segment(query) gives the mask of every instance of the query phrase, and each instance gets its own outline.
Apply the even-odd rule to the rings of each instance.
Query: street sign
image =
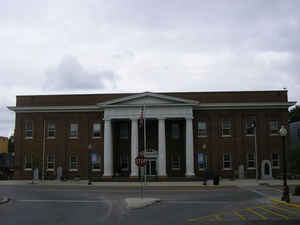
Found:
[[[146,161],[143,155],[140,155],[135,158],[135,162],[138,167],[144,167],[146,162]]]

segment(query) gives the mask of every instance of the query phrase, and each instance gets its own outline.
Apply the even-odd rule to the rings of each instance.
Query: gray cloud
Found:
[[[58,90],[56,91],[65,90],[100,90],[105,88],[109,85],[115,88],[116,82],[116,74],[112,71],[91,72],[84,68],[78,61],[75,57],[71,56],[65,56],[62,60],[57,67],[51,68],[47,70],[46,74],[47,78],[45,83],[44,88],[51,90]]]

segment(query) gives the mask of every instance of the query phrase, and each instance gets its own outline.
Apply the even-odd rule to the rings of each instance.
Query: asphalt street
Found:
[[[133,225],[137,224],[141,225],[168,224],[176,225],[191,224],[283,224],[300,225],[300,209],[295,209],[285,208],[269,201],[267,197],[281,194],[279,189],[262,186],[241,188],[233,187],[145,187],[144,193],[144,197],[160,198],[161,202],[144,208],[131,210],[127,209],[125,204],[124,199],[130,197],[140,197],[140,188],[136,187],[110,187],[88,186],[58,186],[20,185],[18,186],[0,186],[0,195],[8,197],[11,199],[9,203],[0,205],[0,212],[1,224],[12,225],[42,225],[40,224],[87,225],[101,224],[110,225]]]

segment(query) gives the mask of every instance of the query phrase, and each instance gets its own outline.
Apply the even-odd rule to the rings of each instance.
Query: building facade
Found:
[[[142,151],[146,159],[145,173],[150,177],[165,179],[177,177],[203,177],[204,171],[208,168],[215,174],[225,177],[256,177],[256,170],[260,178],[268,178],[280,173],[282,155],[281,150],[281,139],[278,132],[281,125],[288,127],[288,108],[296,102],[288,102],[287,91],[249,91],[245,92],[214,92],[134,93],[75,95],[17,96],[16,106],[7,108],[16,112],[15,137],[15,177],[21,179],[31,178],[33,169],[38,167],[40,171],[45,171],[46,178],[51,179],[58,175],[75,176],[85,179],[90,175],[94,179],[117,178],[121,177],[135,178],[139,177],[139,171],[135,163],[135,159]]]

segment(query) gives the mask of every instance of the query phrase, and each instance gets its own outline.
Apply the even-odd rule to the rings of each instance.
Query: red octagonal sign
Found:
[[[138,167],[144,167],[146,162],[146,161],[143,155],[140,155],[135,158],[135,162]]]

